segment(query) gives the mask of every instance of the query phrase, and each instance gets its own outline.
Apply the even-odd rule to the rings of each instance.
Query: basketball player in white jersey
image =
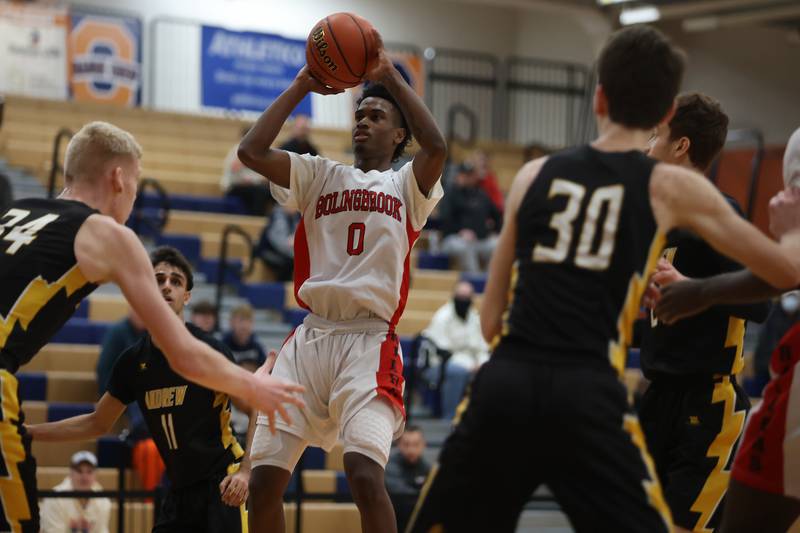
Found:
[[[305,386],[306,410],[290,410],[291,424],[276,422],[278,431],[271,435],[264,417],[259,420],[251,452],[252,468],[249,516],[251,532],[275,532],[285,530],[282,497],[296,463],[308,444],[330,449],[339,438],[344,442],[344,465],[351,492],[361,514],[362,532],[396,532],[395,518],[382,476],[393,438],[401,434],[404,422],[402,360],[395,328],[405,305],[409,282],[410,251],[427,218],[443,193],[439,180],[446,155],[446,143],[429,111],[391,63],[381,45],[377,63],[366,75],[374,84],[367,88],[357,106],[352,137],[355,160],[353,167],[316,156],[299,155],[271,148],[278,132],[296,105],[311,91],[326,94],[337,92],[318,83],[304,67],[293,82],[263,114],[242,141],[237,154],[244,164],[268,178],[277,200],[297,207],[303,215],[295,237],[295,299],[311,313],[286,341],[273,368],[273,375],[291,377]],[[390,169],[413,134],[421,147],[413,160],[396,171]]]

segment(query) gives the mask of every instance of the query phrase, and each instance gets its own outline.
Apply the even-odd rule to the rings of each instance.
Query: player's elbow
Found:
[[[257,157],[255,149],[244,139],[239,145],[237,149],[237,156],[240,161],[249,168],[251,168],[255,161]]]
[[[491,317],[489,313],[482,313],[480,317],[481,331],[484,339],[487,343],[491,344],[495,337],[500,333],[501,327],[501,321],[499,318]]]

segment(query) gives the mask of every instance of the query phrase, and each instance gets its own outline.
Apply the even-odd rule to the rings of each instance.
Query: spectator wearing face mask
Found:
[[[474,288],[469,282],[461,281],[456,285],[452,299],[436,311],[428,327],[421,334],[434,344],[438,350],[451,354],[442,366],[439,360],[432,363],[433,372],[427,378],[436,380],[439,372],[444,371],[444,380],[442,386],[442,405],[443,417],[452,418],[468,383],[475,372],[488,358],[488,347],[481,334],[479,314],[473,304]]]

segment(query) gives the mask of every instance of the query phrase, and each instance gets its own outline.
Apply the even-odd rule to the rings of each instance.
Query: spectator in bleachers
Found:
[[[478,273],[487,265],[496,244],[498,232],[502,222],[502,215],[490,198],[480,187],[478,174],[473,166],[465,163],[459,167],[454,182],[445,195],[440,205],[440,214],[443,238],[442,243],[442,251],[449,256],[456,259],[460,269],[470,273]]]
[[[443,418],[452,418],[467,386],[474,373],[489,357],[488,347],[481,333],[479,314],[473,304],[474,288],[468,281],[460,281],[456,285],[452,299],[436,311],[428,327],[421,334],[436,346],[437,352],[445,355],[444,360],[432,361],[428,375],[429,379],[438,381],[444,371],[441,393]]]
[[[223,335],[222,342],[229,348],[233,355],[236,363],[241,365],[244,362],[250,362],[254,363],[256,368],[260,367],[266,360],[266,355],[264,349],[258,341],[253,331],[254,317],[254,312],[252,307],[248,304],[242,304],[232,310],[230,320],[230,330]]]
[[[242,164],[237,155],[238,144],[232,147],[225,159],[222,178],[220,183],[222,191],[228,196],[239,198],[247,214],[257,216],[265,216],[270,198],[269,192],[263,177]],[[242,137],[248,132],[249,126],[241,130]]]
[[[42,503],[40,514],[41,526],[41,533],[108,533],[110,520],[111,502],[108,498],[45,498]],[[80,451],[72,455],[69,474],[63,481],[53,489],[58,492],[73,491],[102,491],[103,487],[96,480],[97,457],[90,451]]]
[[[205,332],[211,334],[213,334],[216,329],[216,308],[212,303],[207,300],[199,300],[192,308],[190,318],[190,322]]]
[[[426,447],[426,442],[422,430],[417,426],[410,425],[406,427],[404,432],[397,442],[397,449],[390,457],[385,469],[385,483],[394,507],[398,525],[398,531],[404,531],[413,510],[417,498],[431,469],[430,464],[422,457]]]
[[[504,200],[502,191],[500,189],[498,179],[494,171],[491,167],[488,154],[482,150],[476,150],[471,156],[469,161],[473,166],[478,177],[479,186],[486,194],[501,214],[503,210]]]
[[[319,153],[317,149],[310,140],[311,123],[310,119],[307,115],[299,114],[294,117],[292,128],[292,136],[278,148],[299,154],[319,155]]]
[[[129,312],[127,317],[108,328],[102,341],[101,350],[96,367],[98,390],[100,396],[107,390],[108,381],[115,363],[124,350],[136,343],[145,332],[143,322],[133,310],[129,308]]]
[[[277,281],[291,281],[293,276],[294,260],[294,235],[300,220],[300,213],[292,207],[277,204],[273,207],[268,223],[265,227],[253,252],[255,257],[259,258],[274,275]]]

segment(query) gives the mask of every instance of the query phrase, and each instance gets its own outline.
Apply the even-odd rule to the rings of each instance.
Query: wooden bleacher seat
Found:
[[[153,503],[141,501],[129,501],[125,503],[125,533],[149,533],[151,532],[155,517]],[[116,501],[112,500],[110,518],[109,533],[117,533],[117,505]]]
[[[186,211],[170,211],[169,219],[163,233],[172,233],[200,235],[206,233],[220,235],[224,227],[231,224],[240,226],[255,242],[259,238],[267,220],[263,217],[213,213],[205,213]]]
[[[21,371],[26,372],[54,370],[88,372],[94,372],[99,354],[99,346],[93,345],[53,344],[48,344],[27,364],[21,367]]]
[[[21,406],[21,408],[24,414],[26,424],[38,424],[48,422],[48,409],[47,402],[39,401],[24,401]]]
[[[334,503],[305,501],[302,507],[302,533],[353,533],[361,530],[360,516],[357,507],[351,503]],[[284,508],[286,523],[286,531],[294,531],[296,506],[292,503],[285,503]]]
[[[97,389],[96,376],[94,372],[56,371],[46,371],[47,383],[47,391],[46,398],[48,402],[75,402],[92,403],[96,401],[97,397]]]
[[[32,451],[37,460],[37,467],[42,467],[51,466],[62,467],[69,464],[73,454],[82,450],[87,450],[93,453],[97,453],[97,442],[93,440],[81,442],[48,442],[33,440],[32,445]]]

